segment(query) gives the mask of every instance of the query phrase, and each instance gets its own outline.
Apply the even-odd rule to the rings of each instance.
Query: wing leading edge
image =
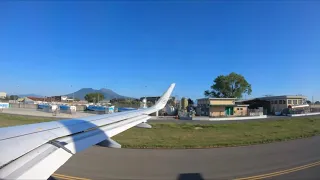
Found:
[[[171,84],[167,91],[161,97],[155,105],[149,108],[117,113],[106,115],[91,116],[79,119],[64,120],[51,122],[4,128],[0,128],[0,179],[47,179],[74,154],[96,144],[101,146],[118,148],[122,146],[110,138],[134,126],[149,128],[151,127],[144,123],[151,117],[148,115],[164,108],[176,84]]]

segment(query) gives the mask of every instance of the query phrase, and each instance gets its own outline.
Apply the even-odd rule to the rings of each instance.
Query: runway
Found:
[[[158,180],[162,179],[173,180],[203,179],[207,180],[216,179],[260,179],[258,178],[277,179],[297,179],[320,178],[320,136],[310,138],[260,145],[224,148],[206,149],[155,150],[145,149],[113,149],[94,146],[74,156],[56,172],[56,179],[74,179],[81,180],[98,179],[135,180]]]

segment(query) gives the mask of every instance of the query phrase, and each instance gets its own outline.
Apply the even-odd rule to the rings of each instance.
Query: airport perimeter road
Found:
[[[79,153],[74,156],[64,165],[58,170],[54,176],[58,179],[73,179],[69,177],[74,177],[83,178],[78,180],[98,179],[145,180],[158,180],[162,179],[171,180],[181,180],[194,179],[198,180],[205,179],[228,179],[243,178],[255,176],[259,178],[290,179],[295,176],[305,179],[309,177],[313,177],[320,178],[320,173],[319,169],[320,163],[320,136],[316,136],[311,138],[253,146],[223,148],[207,149],[191,149],[169,150],[161,149],[157,150],[145,149],[114,149],[99,147],[96,146]]]

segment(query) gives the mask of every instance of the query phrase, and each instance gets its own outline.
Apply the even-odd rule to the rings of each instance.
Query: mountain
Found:
[[[119,98],[117,99],[126,98],[131,98],[129,97],[128,97],[120,95],[109,89],[103,88],[99,90],[98,90],[91,88],[83,88],[79,90],[73,93],[72,93],[65,95],[72,98],[74,93],[74,97],[80,99],[80,100],[84,100],[85,95],[91,93],[100,93],[104,95],[105,99],[110,100],[110,99]]]
[[[45,96],[34,94],[21,94],[17,96],[22,97],[40,97],[38,98],[43,97]]]

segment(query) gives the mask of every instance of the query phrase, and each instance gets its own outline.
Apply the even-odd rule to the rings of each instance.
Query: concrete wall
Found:
[[[37,109],[38,105],[34,104],[20,104],[20,108],[33,109]]]
[[[36,104],[26,104],[20,103],[22,104],[16,103],[10,103],[10,107],[15,108],[20,108],[33,109],[37,109],[38,107],[38,105]],[[84,111],[86,108],[86,106],[84,105],[77,105],[76,108],[77,111]]]
[[[266,115],[262,115],[262,116],[245,117],[226,117],[214,118],[210,118],[206,116],[194,117],[193,116],[192,120],[200,120],[200,121],[202,120],[207,121],[205,120],[210,121],[222,121],[237,120],[242,120],[257,119],[263,119],[268,117]]]
[[[225,116],[225,106],[212,106],[211,108],[210,106],[210,111],[209,113],[211,117],[214,117]]]
[[[247,116],[248,114],[248,107],[234,107],[234,112],[233,116]]]
[[[10,107],[15,108],[20,108],[33,109],[37,109],[38,105],[34,104],[24,104],[14,103],[10,103]]]
[[[76,111],[83,111],[87,108],[86,107],[85,105],[76,105]]]

